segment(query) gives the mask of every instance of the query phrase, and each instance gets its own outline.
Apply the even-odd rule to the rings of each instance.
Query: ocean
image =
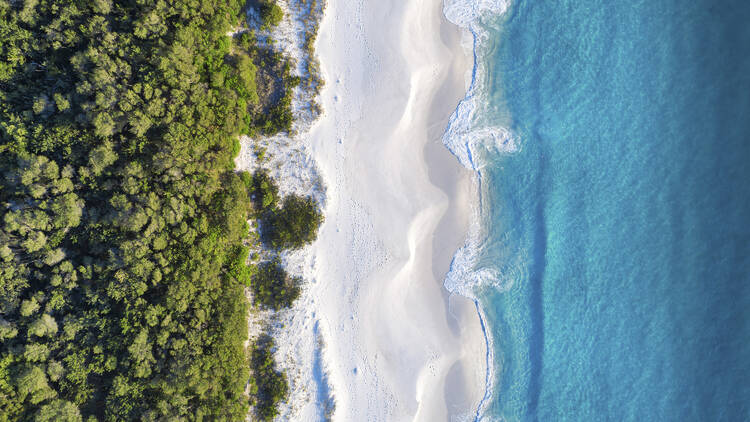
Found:
[[[446,16],[474,32],[476,67],[471,91],[454,116],[446,141],[460,160],[477,171],[480,195],[476,223],[466,247],[456,255],[446,286],[475,298],[484,320],[490,347],[487,396],[477,414],[478,421],[750,421],[750,1],[515,0],[509,3],[447,1]]]

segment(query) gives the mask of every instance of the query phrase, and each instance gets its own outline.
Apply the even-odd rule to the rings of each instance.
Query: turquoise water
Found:
[[[520,149],[512,154],[486,153],[481,174],[486,231],[479,267],[493,267],[513,284],[504,290],[489,285],[476,291],[494,342],[495,386],[483,420],[543,421],[750,421],[750,2],[653,0],[649,1],[595,0],[515,1],[501,19],[487,22],[492,40],[479,55],[490,76],[484,82],[490,95],[478,123],[507,126],[519,141]]]

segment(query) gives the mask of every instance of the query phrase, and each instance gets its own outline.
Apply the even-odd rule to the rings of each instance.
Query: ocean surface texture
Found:
[[[606,0],[514,1],[501,17],[485,16],[481,22],[488,40],[480,42],[477,57],[485,71],[477,83],[484,91],[484,106],[474,113],[474,127],[506,127],[519,147],[510,153],[497,148],[478,148],[473,158],[480,161],[482,238],[476,270],[488,269],[500,279],[474,289],[494,343],[494,388],[482,414],[484,420],[535,421],[750,421],[750,1]]]

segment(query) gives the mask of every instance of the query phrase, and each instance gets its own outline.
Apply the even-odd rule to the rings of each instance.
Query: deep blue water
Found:
[[[536,421],[750,421],[750,1],[515,0],[502,19],[490,22],[492,41],[482,53],[489,69],[487,109],[481,118],[488,124],[504,124],[521,140],[519,152],[484,156],[483,194],[488,235],[482,247],[482,265],[496,267],[515,282],[507,292],[486,287],[477,291],[495,342],[496,386],[484,420]]]

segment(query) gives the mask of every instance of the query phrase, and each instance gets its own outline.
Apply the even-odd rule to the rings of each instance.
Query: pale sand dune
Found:
[[[464,75],[471,64],[460,46],[458,29],[445,21],[441,12],[442,0],[381,0],[375,1],[329,0],[317,47],[327,85],[321,94],[325,114],[311,132],[312,151],[327,185],[326,221],[313,248],[315,281],[309,291],[326,347],[322,354],[336,402],[335,421],[470,420],[484,389],[485,345],[474,303],[461,297],[449,297],[442,284],[453,253],[463,242],[467,232],[469,203],[474,192],[470,175],[443,146],[440,139],[451,113],[465,93]]]

